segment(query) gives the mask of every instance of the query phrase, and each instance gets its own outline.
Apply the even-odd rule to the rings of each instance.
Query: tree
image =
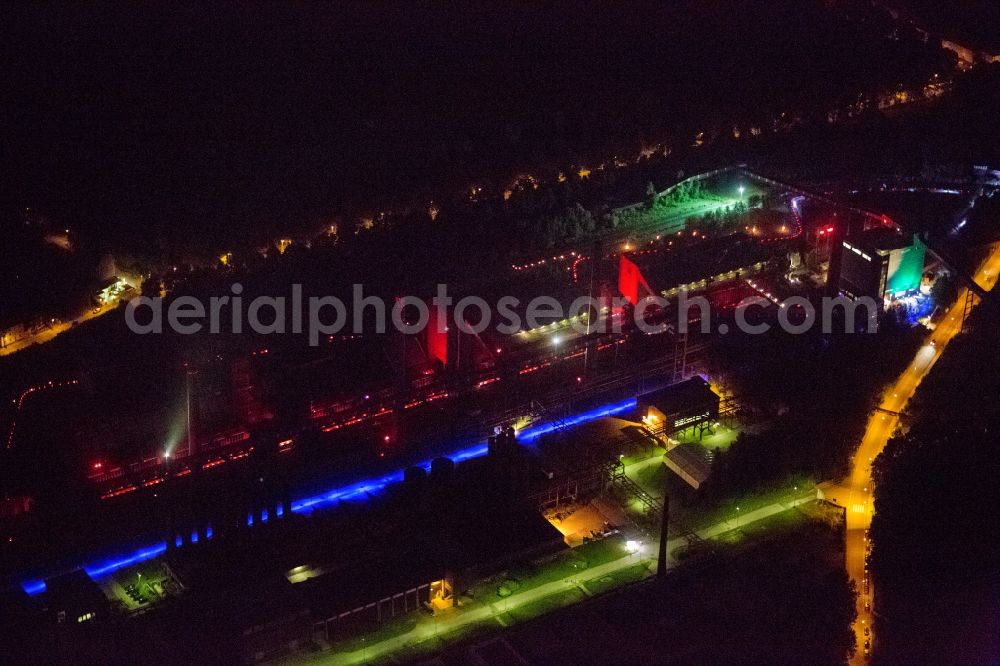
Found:
[[[931,289],[931,297],[935,305],[945,309],[956,300],[958,296],[958,289],[954,277],[948,273],[942,273],[936,279]]]
[[[594,232],[596,225],[593,214],[579,203],[577,203],[572,207],[567,209],[564,214],[567,224],[568,230],[570,230],[574,239]]]
[[[1000,605],[1000,583],[996,564],[1000,559],[1000,542],[993,538],[1000,530],[1000,516],[994,508],[1000,503],[1000,486],[996,482],[998,459],[995,433],[1000,430],[1000,408],[995,397],[1000,393],[1000,335],[996,334],[1000,317],[981,306],[972,314],[972,333],[956,339],[919,388],[908,410],[916,416],[905,435],[891,440],[874,465],[876,513],[871,528],[872,543],[871,569],[878,592],[875,597],[879,654],[888,663],[995,663],[1000,650],[1000,623],[995,611]]]

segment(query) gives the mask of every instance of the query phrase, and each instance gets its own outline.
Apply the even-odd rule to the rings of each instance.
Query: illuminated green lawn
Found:
[[[506,610],[503,600],[492,602],[499,615],[492,616],[491,622],[471,625],[397,652],[394,657],[404,661],[418,657],[425,657],[457,644],[474,640],[482,640],[491,635],[495,636],[499,628],[522,623],[600,595],[651,578],[652,572],[649,561],[636,559],[634,563],[579,585],[575,584],[572,577],[566,579],[566,589],[527,603],[512,606]],[[713,551],[747,548],[762,541],[780,537],[796,530],[818,529],[815,511],[807,506],[795,510],[783,512],[724,533],[717,538],[692,548],[685,546],[672,553],[679,560],[686,560]],[[838,561],[843,555],[834,551],[832,557]]]
[[[619,558],[625,554],[624,542],[622,538],[616,536],[584,544],[563,553],[551,562],[536,566],[528,565],[512,567],[506,579],[518,581],[515,586],[508,586],[514,595],[551,582],[572,577],[574,574]],[[468,593],[475,600],[489,603],[503,598],[497,593],[502,583],[488,582],[474,586]]]
[[[804,476],[790,480],[787,484],[775,489],[748,494],[722,502],[717,506],[694,511],[689,514],[689,525],[695,529],[727,520],[732,521],[734,527],[739,527],[740,516],[765,506],[786,501],[793,497],[800,496],[814,486],[813,480]]]
[[[570,587],[564,592],[549,595],[537,600],[517,606],[506,613],[513,622],[523,622],[581,601],[587,596],[578,588]]]
[[[774,503],[780,502],[792,496],[799,496],[814,485],[814,480],[804,476],[791,479],[780,487],[728,499],[714,506],[705,502],[694,489],[660,462],[662,455],[651,464],[639,466],[629,473],[630,478],[650,495],[660,501],[666,491],[671,497],[671,520],[682,525],[687,529],[695,530],[727,520],[736,521],[740,515]],[[702,443],[710,449],[724,449],[731,445],[739,433],[731,429],[719,428],[713,436],[707,433]],[[638,518],[643,514],[644,506],[634,499],[625,508]],[[687,437],[679,437],[680,441],[698,441],[696,434]]]
[[[695,431],[689,430],[673,438],[682,443],[694,442],[701,444],[710,450],[723,449],[728,449],[731,444],[735,441],[739,434],[739,430],[722,426],[713,428],[714,432],[706,431],[700,439]]]
[[[365,636],[337,641],[332,653],[295,654],[287,663],[397,663],[431,655],[461,643],[496,635],[498,629],[523,622],[652,576],[651,559],[623,556],[624,546],[621,539],[613,538],[583,546],[552,562],[538,566],[536,571],[521,578],[522,584],[510,598],[501,598],[495,593],[498,582],[481,586],[479,592],[464,598],[461,608],[440,615],[440,629],[437,617],[415,612],[393,620]],[[710,539],[710,545],[698,546],[677,558],[686,560],[705,549],[741,548],[759,539],[766,539],[819,518],[831,525],[829,516],[816,515],[817,508],[799,507],[794,510],[758,519],[753,523],[728,527]],[[524,595],[528,590],[550,582],[543,594]],[[602,563],[608,566],[589,577],[584,572]],[[468,620],[457,625],[449,619],[461,618],[464,613]],[[385,641],[392,643],[392,647],[380,646]]]
[[[372,629],[361,634],[343,638],[334,642],[334,650],[338,652],[350,652],[361,650],[367,645],[371,645],[411,632],[417,625],[419,621],[426,621],[427,616],[417,612],[412,612],[391,619],[377,625],[373,625]]]
[[[701,198],[683,203],[664,206],[659,206],[641,211],[637,218],[639,225],[646,227],[656,227],[652,230],[661,233],[675,233],[682,230],[688,217],[704,215],[710,211],[721,211],[737,203],[740,199],[722,198]]]
[[[621,586],[640,581],[649,576],[649,567],[647,562],[637,562],[633,566],[620,570],[608,575],[595,580],[587,581],[586,586],[587,590],[593,595],[598,595],[617,588]]]

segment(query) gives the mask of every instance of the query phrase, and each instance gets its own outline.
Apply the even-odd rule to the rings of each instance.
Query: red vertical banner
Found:
[[[644,287],[648,293],[652,293],[652,290],[636,265],[623,254],[620,257],[619,274],[619,290],[624,297],[633,305],[637,305],[639,298],[639,289],[640,285]]]
[[[448,337],[446,309],[432,303],[429,308],[430,317],[426,327],[428,355],[432,358],[440,361],[443,367],[447,368],[448,362]]]

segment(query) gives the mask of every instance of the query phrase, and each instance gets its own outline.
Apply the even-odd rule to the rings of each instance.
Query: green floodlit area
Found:
[[[560,622],[561,614],[587,600],[602,604],[607,593],[644,594],[645,586],[656,585],[656,545],[629,536],[639,536],[628,531],[589,541],[544,561],[517,565],[501,575],[478,583],[463,595],[457,607],[437,609],[432,613],[413,613],[392,619],[371,631],[358,633],[318,646],[316,653],[301,653],[276,663],[289,664],[347,664],[405,662],[467,651],[471,646],[491,641],[512,628],[535,626],[535,622]],[[670,536],[668,568],[672,576],[686,577],[684,563],[698,561],[709,563],[772,548],[779,543],[803,539],[802,551],[811,551],[819,544],[835,543],[843,511],[826,503],[804,498],[796,502],[770,504],[749,512],[741,519],[726,520],[693,534]],[[837,549],[823,548],[822,559],[834,569],[839,561]]]
[[[738,175],[724,174],[700,179],[685,180],[660,192],[647,191],[646,200],[614,210],[618,228],[630,234],[674,234],[685,231],[693,222],[719,217],[736,212],[744,212],[769,194],[770,190],[751,180]]]
[[[573,491],[551,501],[544,515],[563,537],[566,548],[552,555],[516,560],[500,573],[481,579],[447,599],[435,597],[423,611],[404,614],[375,625],[367,623],[339,627],[337,634],[317,639],[314,651],[296,654],[278,663],[299,664],[341,663],[348,664],[419,659],[489,639],[502,629],[553,616],[584,600],[646,584],[655,579],[664,492],[671,497],[667,569],[768,543],[774,536],[836,529],[843,512],[820,499],[813,483],[803,479],[775,489],[721,502],[707,501],[691,483],[698,470],[687,471],[686,465],[701,460],[709,473],[712,457],[729,449],[742,432],[758,427],[744,418],[688,405],[701,416],[695,423],[667,434],[656,430],[648,416],[608,416],[545,435],[532,447],[551,475],[573,479]],[[601,460],[601,481],[589,491],[582,488],[589,478],[587,460]],[[697,378],[683,384],[705,391],[708,384]],[[694,450],[698,455],[671,459],[673,451]],[[668,411],[667,398],[649,401]]]
[[[183,586],[166,562],[162,560],[155,560],[121,570],[103,581],[102,588],[106,596],[128,611],[140,611],[183,592]]]
[[[724,450],[728,449],[740,434],[740,430],[736,428],[725,426],[721,424],[712,428],[701,435],[692,430],[684,431],[674,436],[675,440],[681,443],[697,443],[710,450],[714,450],[719,449]]]
[[[839,620],[834,611],[818,615],[805,613],[798,619],[768,611],[771,586],[793,585],[806,603],[811,594],[823,594],[840,566],[839,512],[815,503],[755,521],[676,556],[679,561],[696,555],[702,566],[673,568],[665,579],[655,578],[645,555],[636,555],[638,562],[584,578],[582,574],[545,604],[533,604],[501,613],[493,627],[470,629],[466,637],[438,638],[433,644],[445,664],[469,652],[485,661],[493,656],[499,661],[485,663],[513,663],[520,658],[529,663],[583,663],[613,659],[617,663],[728,663],[727,650],[737,653],[745,635],[765,634],[769,643],[827,630],[827,623]],[[765,574],[778,560],[800,563],[781,580]],[[622,645],[621,630],[626,626],[641,631],[644,639]],[[398,655],[403,660],[429,655],[417,647]],[[707,569],[715,572],[709,584],[697,577]],[[761,653],[758,663],[768,663]],[[505,625],[502,636],[495,629]]]

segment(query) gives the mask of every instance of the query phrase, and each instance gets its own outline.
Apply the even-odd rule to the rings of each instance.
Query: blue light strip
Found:
[[[322,494],[294,501],[291,508],[292,512],[308,514],[317,509],[324,508],[330,505],[335,505],[344,500],[357,500],[379,495],[388,487],[403,481],[405,470],[397,470],[382,476],[364,480],[326,492]],[[485,443],[480,443],[444,456],[457,463],[485,455],[489,446]],[[430,471],[432,460],[425,460],[412,466]]]
[[[518,434],[518,441],[523,442],[532,442],[541,436],[563,428],[575,427],[584,423],[608,416],[616,415],[636,408],[637,400],[633,398],[620,402],[602,406],[557,422],[546,423],[526,429]]]
[[[381,476],[362,480],[355,483],[335,488],[322,494],[297,500],[292,503],[292,512],[308,515],[315,510],[337,505],[344,500],[362,500],[379,495],[388,487],[403,481],[405,470],[397,470]],[[635,408],[637,402],[635,398],[602,406],[557,422],[544,423],[526,429],[518,433],[518,440],[526,443],[535,441],[543,435],[564,428],[577,426],[603,417],[620,414]],[[84,570],[93,580],[105,577],[121,569],[158,557],[166,552],[166,541],[162,541],[136,550],[131,554],[84,565]],[[445,456],[457,463],[486,455],[489,447],[484,441]],[[21,586],[28,595],[35,596],[45,591],[46,585],[43,580],[24,581]],[[429,471],[432,460],[426,460],[415,465]],[[248,525],[253,523],[252,517],[248,515]]]
[[[130,555],[116,559],[111,559],[89,565],[84,565],[84,570],[90,578],[97,579],[111,574],[119,570],[157,557],[165,553],[167,549],[166,542],[162,541],[156,544],[138,550]]]

